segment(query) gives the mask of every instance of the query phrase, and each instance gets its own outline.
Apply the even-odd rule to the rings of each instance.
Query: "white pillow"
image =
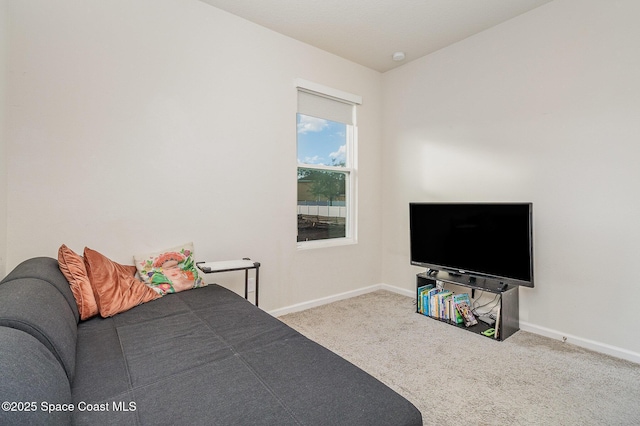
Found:
[[[134,261],[142,281],[160,294],[174,293],[206,285],[200,276],[195,264],[194,257],[193,243],[188,243],[180,246],[171,248],[148,254],[134,255]]]

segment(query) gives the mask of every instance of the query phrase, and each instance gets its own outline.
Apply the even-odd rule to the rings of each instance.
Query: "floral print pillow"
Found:
[[[198,273],[194,260],[193,247],[192,242],[181,246],[150,254],[134,256],[135,264],[142,281],[160,294],[175,293],[206,285]]]

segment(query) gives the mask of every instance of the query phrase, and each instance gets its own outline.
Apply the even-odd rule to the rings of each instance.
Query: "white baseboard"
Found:
[[[628,350],[603,343],[568,334],[555,330],[550,329],[525,322],[520,321],[520,329],[529,332],[569,343],[583,348],[640,364],[640,354]]]
[[[412,297],[414,296],[414,292],[385,284],[376,284],[374,285],[338,294],[309,301],[300,303],[277,309],[267,312],[272,316],[276,317],[292,313],[301,311],[315,307],[320,306],[337,301],[346,299],[379,290],[387,290],[407,296]]]
[[[386,290],[403,295],[408,297],[415,298],[416,296],[416,291],[414,290],[409,290],[401,288],[386,284],[378,284],[380,290],[381,289]]]

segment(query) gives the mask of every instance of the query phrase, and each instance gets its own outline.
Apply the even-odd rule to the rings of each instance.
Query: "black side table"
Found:
[[[240,260],[218,261],[214,262],[196,262],[196,266],[205,274],[245,270],[245,299],[248,299],[248,275],[250,269],[255,269],[255,305],[258,306],[259,272],[260,264],[259,262],[255,262],[248,258],[244,258]]]

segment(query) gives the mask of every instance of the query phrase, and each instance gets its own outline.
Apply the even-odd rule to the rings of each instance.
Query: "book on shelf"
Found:
[[[429,290],[434,288],[434,284],[429,284],[419,287],[417,290],[417,304],[418,312],[422,314],[425,314],[424,309],[425,311],[425,305],[423,304],[424,298],[424,296]]]
[[[453,293],[448,290],[444,290],[435,297],[437,298],[438,318],[445,320],[450,320],[450,313],[449,309],[450,305],[450,300]]]
[[[422,310],[421,313],[425,315],[429,315],[430,309],[430,300],[431,294],[435,287],[431,286],[429,287],[431,288],[425,288],[422,292],[420,296],[421,303],[420,305]]]
[[[430,316],[436,318],[440,319],[442,317],[441,308],[441,304],[442,296],[450,291],[441,289],[436,289],[437,291],[431,296],[430,301]]]
[[[477,320],[473,314],[470,305],[464,301],[457,304],[456,307],[464,319],[464,323],[466,327],[477,324]]]
[[[426,306],[425,309],[425,314],[432,317],[436,317],[436,313],[437,313],[436,309],[435,296],[443,290],[438,288],[433,288],[426,293],[424,297],[425,301],[424,302]]]
[[[451,320],[457,324],[463,324],[464,320],[463,316],[457,308],[457,304],[465,302],[467,306],[471,306],[470,298],[468,293],[461,293],[459,294],[454,294],[452,297],[452,307],[454,311],[454,316]]]

